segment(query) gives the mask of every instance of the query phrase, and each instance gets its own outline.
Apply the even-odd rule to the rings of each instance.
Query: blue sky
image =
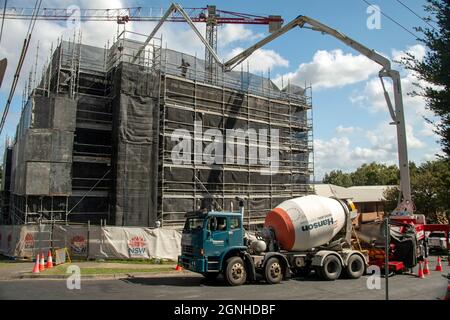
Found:
[[[393,127],[389,125],[390,117],[381,92],[377,73],[380,68],[376,64],[366,60],[357,53],[333,38],[308,30],[295,29],[270,44],[250,59],[250,68],[257,73],[266,73],[269,68],[273,80],[288,79],[301,85],[309,81],[313,89],[315,156],[316,178],[321,178],[325,172],[335,169],[350,171],[365,162],[376,161],[393,165],[397,162],[395,132]],[[409,51],[419,56],[425,53],[414,37],[386,18],[381,16],[381,28],[371,30],[367,28],[368,6],[363,0],[269,1],[263,0],[229,1],[178,1],[184,7],[202,7],[214,3],[218,9],[262,15],[278,14],[287,22],[299,15],[306,15],[335,28],[392,59],[401,56],[402,51]],[[437,138],[422,118],[431,114],[425,110],[425,103],[422,99],[408,97],[405,93],[413,88],[414,75],[402,69],[402,81],[405,94],[405,104],[410,160],[418,162],[433,159],[439,148]],[[224,58],[250,45],[268,33],[267,26],[224,26],[219,29],[219,52]],[[22,40],[25,36],[27,22],[7,20],[5,26],[5,35],[0,46],[0,57],[7,56],[9,60],[8,74],[0,91],[0,106],[4,107],[11,76],[16,65]],[[162,0],[152,2],[117,0],[43,1],[43,7],[66,7],[73,4],[85,8],[108,8],[137,6],[148,7],[168,7],[170,3]],[[162,32],[170,47],[203,56],[201,44],[185,26],[173,24],[164,28]],[[395,0],[369,0],[405,27],[414,32],[413,26],[424,26],[423,22]],[[62,33],[70,34],[65,24],[38,21],[33,40],[41,39],[41,64],[51,45]],[[88,42],[102,46],[115,35],[115,23],[90,23],[83,24],[83,37]],[[22,86],[18,86],[4,133],[0,141],[4,141],[6,134],[13,137],[20,110]],[[425,15],[422,0],[401,0],[421,16]],[[145,33],[151,32],[152,24],[133,23],[126,27]],[[35,56],[33,44],[22,74],[22,85]],[[29,1],[9,1],[8,6],[31,6]]]

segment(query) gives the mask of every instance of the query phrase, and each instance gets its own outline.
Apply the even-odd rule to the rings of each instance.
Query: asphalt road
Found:
[[[341,279],[332,282],[322,281],[316,278],[314,273],[307,278],[296,278],[271,286],[263,282],[236,287],[227,287],[220,278],[215,281],[207,281],[201,276],[194,274],[172,276],[160,276],[111,280],[82,280],[80,290],[68,290],[66,284],[66,280],[20,280],[0,281],[0,299],[63,299],[67,300],[78,299],[158,299],[180,299],[184,300],[225,299],[254,299],[258,300],[271,299],[363,299],[371,300],[384,299],[384,278],[381,279],[381,289],[368,290],[367,285],[368,275],[357,280]],[[444,273],[432,271],[430,276],[424,279],[419,279],[412,275],[396,275],[389,278],[389,290],[391,299],[414,300],[433,300],[440,299],[445,295],[448,280],[441,276],[450,270],[444,262]],[[434,269],[434,261],[429,265]]]

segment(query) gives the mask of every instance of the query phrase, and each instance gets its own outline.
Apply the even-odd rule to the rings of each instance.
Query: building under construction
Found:
[[[123,226],[154,226],[157,220],[167,227],[178,226],[184,223],[185,212],[205,208],[237,210],[236,196],[246,199],[245,221],[249,224],[261,223],[268,211],[286,199],[306,195],[309,191],[310,178],[313,173],[311,103],[305,89],[292,85],[280,89],[269,79],[242,70],[226,72],[216,69],[212,74],[202,59],[161,47],[161,39],[156,38],[141,51],[143,35],[123,31],[111,46],[95,47],[82,44],[80,40],[60,41],[50,58],[39,83],[27,90],[15,138],[5,149],[2,214],[3,223],[23,224],[44,220],[101,223]],[[211,142],[203,135],[196,135],[196,127],[200,122],[203,131],[217,129],[224,133],[232,129],[247,132],[267,133],[268,152],[276,152],[276,170],[252,158],[251,149],[258,143],[250,133],[244,140],[236,140],[236,148],[245,148],[245,155],[233,162],[210,163],[196,160]],[[181,130],[193,137],[191,154],[181,162],[172,160],[178,141],[173,135]],[[276,130],[279,134],[277,146],[271,136]],[[226,141],[224,149],[231,148]]]

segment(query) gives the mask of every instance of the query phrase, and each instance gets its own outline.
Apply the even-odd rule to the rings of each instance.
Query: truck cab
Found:
[[[244,241],[243,239],[244,233],[242,223],[242,214],[237,212],[197,211],[188,213],[187,212],[185,225],[183,229],[181,242],[182,248],[182,252],[178,259],[178,264],[188,270],[199,273],[212,278],[217,276],[221,271],[223,262],[225,258],[234,252],[245,251]]]

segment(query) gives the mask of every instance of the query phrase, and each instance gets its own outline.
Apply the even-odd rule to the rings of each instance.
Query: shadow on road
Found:
[[[131,284],[154,286],[163,286],[196,287],[200,286],[215,287],[228,287],[228,286],[222,276],[212,280],[197,276],[174,277],[168,276],[166,277],[163,276],[159,277],[151,277],[147,278],[143,277],[131,277],[124,279],[120,279],[120,281]],[[306,277],[291,277],[290,279],[286,279],[285,281],[294,280],[292,281],[307,282],[324,282],[318,277],[313,273]],[[254,282],[248,283],[254,285],[267,285],[261,276],[257,275],[257,280]]]
[[[201,285],[217,287],[226,286],[225,282],[219,278],[215,280],[209,280],[196,276],[176,277],[167,277],[154,277],[148,278],[140,277],[121,279],[122,282],[141,285],[158,286],[169,286],[192,287],[197,287]]]

